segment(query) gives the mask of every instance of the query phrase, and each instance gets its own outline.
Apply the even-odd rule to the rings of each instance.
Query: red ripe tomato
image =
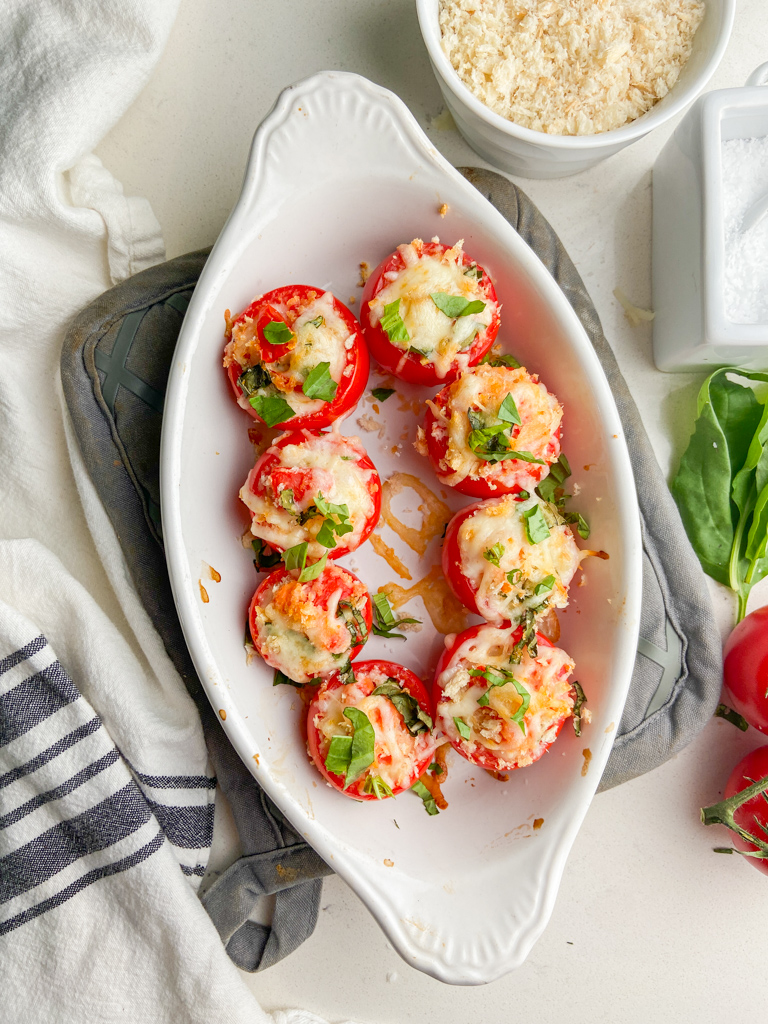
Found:
[[[728,780],[724,797],[730,797],[768,776],[768,744],[751,752],[735,767]],[[746,802],[734,812],[735,822],[749,833],[768,842],[768,833],[762,829],[768,828],[768,803],[764,795],[758,795]],[[737,833],[732,836],[734,848],[744,851],[753,851],[758,848],[742,838]],[[764,873],[768,874],[768,860],[751,857],[747,857],[748,862]]]
[[[268,373],[273,383],[264,390],[275,397],[292,397],[292,405],[307,408],[284,420],[275,420],[269,424],[294,429],[305,427],[318,429],[328,425],[348,413],[358,403],[368,380],[370,360],[359,323],[351,311],[329,292],[303,285],[291,285],[272,290],[257,299],[232,322],[231,337],[225,348],[224,364],[230,384],[239,405],[260,422],[265,422],[249,402],[238,381],[245,370],[258,365]],[[304,395],[303,386],[309,371],[322,361],[331,362],[330,375],[337,387],[332,400],[311,399]],[[284,324],[291,335],[285,343],[275,343],[266,336],[265,328]],[[316,332],[330,332],[332,342],[323,344],[323,356],[313,358],[312,351]],[[329,347],[339,360],[335,371],[328,355]],[[314,318],[308,319],[306,314],[324,309]],[[333,315],[333,327],[328,323]]]
[[[559,458],[562,408],[554,397],[524,368],[496,367],[484,365],[462,375],[460,380],[444,387],[427,407],[424,429],[427,455],[440,482],[470,497],[485,498],[510,493],[531,492],[549,471],[549,465]],[[509,443],[542,461],[533,462],[510,458],[494,462],[479,458],[468,444],[473,430],[461,395],[472,379],[481,380],[484,404],[499,407],[506,397],[522,384],[523,398],[517,395],[517,406],[523,423],[509,426]],[[442,416],[439,420],[434,409]]]
[[[457,265],[471,271],[478,278],[474,292],[487,305],[492,307],[492,317],[490,323],[477,333],[470,346],[455,357],[447,371],[439,376],[432,359],[392,342],[378,320],[373,324],[369,303],[393,281],[388,275],[398,275],[406,269],[406,261],[400,249],[410,249],[410,246],[401,246],[383,260],[366,281],[361,300],[361,322],[371,353],[383,368],[406,382],[426,386],[437,386],[456,379],[461,371],[477,364],[493,344],[499,328],[500,318],[498,301],[493,283],[480,265],[463,251]],[[441,255],[451,247],[435,242],[427,242],[414,247],[419,253],[419,260]],[[412,337],[409,341],[417,347],[419,337]]]
[[[316,579],[300,583],[297,578],[300,573],[280,567],[264,579],[255,592],[249,610],[249,625],[254,646],[267,664],[283,673],[295,682],[304,683],[337,672],[340,661],[357,657],[370,634],[372,619],[371,597],[365,586],[352,572],[330,562]]]
[[[768,606],[763,606],[750,613],[738,624],[727,639],[724,650],[724,682],[726,702],[737,711],[754,727],[764,733],[768,734]]]
[[[574,699],[568,679],[574,667],[569,657],[537,631],[538,656],[534,660],[525,652],[519,664],[509,665],[508,654],[522,636],[522,627],[504,630],[483,623],[456,635],[441,656],[436,667],[433,692],[438,726],[451,744],[465,759],[489,771],[507,771],[529,765],[542,756],[556,738],[573,709]],[[503,668],[494,661],[489,664],[483,652],[503,650]],[[456,685],[455,673],[465,669],[470,676]],[[515,680],[501,681],[505,675]]]
[[[323,776],[335,789],[357,800],[373,800],[396,795],[410,788],[424,772],[434,756],[435,742],[431,729],[426,728],[415,735],[408,729],[404,716],[387,696],[373,696],[373,690],[391,681],[414,700],[430,722],[434,717],[428,693],[416,675],[405,667],[389,661],[373,660],[354,665],[354,683],[344,681],[339,674],[332,677],[320,688],[309,707],[307,723],[308,752]],[[356,708],[364,714],[374,731],[373,760],[345,787],[345,775],[329,770],[326,765],[332,738],[338,735],[351,735],[351,729],[345,732],[337,723],[344,720],[343,709]]]
[[[252,516],[251,532],[274,550],[281,552],[306,541],[308,545],[308,562],[317,562],[325,553],[332,560],[353,551],[368,538],[378,521],[381,509],[381,485],[378,473],[358,438],[331,432],[302,430],[281,435],[257,460],[240,492],[240,497]],[[335,535],[335,546],[329,548],[315,540],[325,518],[315,503],[323,501],[339,506],[346,504],[352,531]]]

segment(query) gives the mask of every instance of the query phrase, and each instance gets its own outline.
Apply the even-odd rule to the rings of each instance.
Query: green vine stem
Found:
[[[768,803],[768,775],[745,789],[722,801],[701,810],[701,819],[704,825],[720,824],[726,826],[737,834],[744,840],[758,848],[753,851],[732,850],[734,852],[758,859],[768,859],[768,841],[753,834],[742,828],[735,820],[735,812],[743,805],[753,798],[761,795]],[[758,823],[763,831],[768,835],[768,826],[764,826]]]

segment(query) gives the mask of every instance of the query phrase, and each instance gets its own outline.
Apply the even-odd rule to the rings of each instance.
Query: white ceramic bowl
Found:
[[[358,76],[326,71],[284,91],[255,135],[241,196],[206,264],[183,322],[165,399],[161,459],[163,531],[176,604],[196,669],[224,728],[243,761],[294,826],[364,900],[404,959],[447,983],[486,983],[520,964],[548,920],[569,849],[599,781],[621,714],[635,658],[641,591],[641,545],[633,479],[618,414],[592,346],[568,302],[544,267],[501,215],[434,150],[401,100]],[[501,339],[566,403],[565,446],[581,489],[577,507],[592,523],[591,543],[610,552],[610,560],[593,559],[562,623],[562,644],[575,659],[594,719],[578,739],[567,725],[552,751],[502,784],[455,755],[444,790],[451,807],[432,818],[409,792],[374,805],[357,804],[327,787],[309,761],[299,725],[303,704],[291,686],[272,686],[272,674],[259,659],[247,666],[242,642],[246,610],[257,581],[249,553],[239,542],[245,523],[236,496],[254,459],[246,430],[252,422],[233,401],[221,366],[225,309],[242,310],[256,294],[294,281],[329,288],[344,301],[357,295],[360,260],[376,265],[400,241],[436,235],[465,244],[492,276],[503,306]],[[440,487],[425,460],[411,448],[418,420],[408,404],[430,392],[401,384],[377,414],[368,399],[341,430],[360,434],[383,479],[400,470],[411,473],[439,493]],[[371,638],[364,657],[397,660],[427,679],[444,644],[416,599],[409,610],[424,618],[424,628],[405,641]],[[343,561],[373,589],[396,577],[368,543]],[[420,558],[385,528],[382,535],[409,567],[415,582],[440,560],[439,537]],[[356,421],[363,411],[382,420],[383,434],[361,432]],[[452,493],[445,498],[454,510],[469,500]],[[420,498],[403,493],[415,516]],[[221,582],[212,582],[208,565],[220,572]],[[202,602],[201,581],[211,599]]]
[[[735,14],[736,0],[706,0],[706,13],[694,39],[692,54],[671,91],[649,111],[626,126],[596,135],[580,136],[549,135],[518,126],[490,110],[461,81],[442,49],[438,13],[438,0],[416,0],[421,31],[443,96],[460,132],[476,152],[491,164],[509,173],[531,178],[557,178],[577,173],[620,151],[674,116],[695,99],[703,89],[721,60],[729,39]]]

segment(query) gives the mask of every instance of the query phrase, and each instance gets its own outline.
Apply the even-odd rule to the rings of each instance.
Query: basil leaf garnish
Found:
[[[394,389],[380,387],[372,389],[371,394],[377,401],[382,402],[386,401],[394,393]]]
[[[368,636],[368,627],[364,616],[360,609],[355,606],[351,601],[343,600],[339,600],[337,608],[337,615],[343,619],[350,634],[353,645],[357,646],[366,643]]]
[[[345,707],[343,714],[352,724],[353,732],[349,764],[346,771],[345,780],[345,789],[373,763],[375,748],[375,734],[374,729],[366,714],[356,707]]]
[[[460,735],[465,739],[470,739],[470,726],[461,718],[454,717],[453,720],[456,727]]]
[[[278,552],[270,548],[261,538],[256,538],[250,542],[255,555],[254,561],[254,565],[258,571],[264,571],[277,565],[283,560],[283,556]]]
[[[411,787],[411,791],[419,797],[423,802],[425,809],[429,815],[433,816],[439,813],[436,801],[427,788],[419,779]]]
[[[534,589],[534,595],[539,596],[547,594],[551,592],[555,585],[555,579],[554,575],[548,575],[537,584]]]
[[[326,501],[320,491],[315,500],[317,511],[326,517],[320,527],[316,535],[317,542],[328,548],[335,548],[337,538],[354,531],[354,527],[349,520],[349,507],[345,504],[336,504]]]
[[[480,300],[469,300],[462,296],[456,296],[441,292],[429,294],[435,305],[447,316],[453,319],[482,312],[485,308],[486,304]]]
[[[573,722],[574,732],[577,737],[581,735],[582,707],[587,701],[584,691],[579,682],[575,680],[570,683],[576,694],[576,699],[573,710]]]
[[[306,563],[308,548],[308,542],[304,541],[285,550],[283,554],[283,561],[287,570],[304,569]]]
[[[302,386],[302,390],[305,396],[311,399],[320,399],[329,403],[335,397],[338,385],[331,377],[329,372],[330,362],[320,362],[308,374]]]
[[[464,276],[467,276],[470,280],[480,281],[483,277],[482,269],[476,264],[472,264],[471,266],[464,270]]]
[[[280,493],[279,498],[281,506],[289,512],[294,512],[294,491],[290,488],[284,488]]]
[[[310,684],[303,684],[291,679],[280,670],[275,670],[273,678],[273,686],[284,684],[293,686],[299,688]],[[310,680],[310,683],[314,683],[316,680]]]
[[[428,771],[435,775],[439,775],[444,774],[444,768],[437,762],[432,762],[428,767]]]
[[[540,506],[536,504],[527,509],[522,512],[522,517],[525,523],[525,528],[528,541],[532,544],[540,543],[550,537],[550,530]]]
[[[263,330],[264,337],[269,344],[275,346],[280,346],[288,344],[293,337],[293,333],[286,323],[281,320],[269,321],[264,327]]]
[[[311,320],[305,321],[305,325],[311,325],[318,328],[324,325],[325,323],[324,317],[322,315],[318,315],[318,316]]]
[[[237,384],[247,397],[259,389],[270,386],[272,382],[271,376],[262,364],[258,364],[244,370],[238,379]]]
[[[379,800],[393,796],[393,792],[389,786],[380,776],[369,775],[366,780],[363,788],[363,792],[368,793],[373,793]]]
[[[316,579],[322,572],[326,565],[328,556],[326,552],[317,562],[310,565],[305,566],[302,570],[298,578],[298,582],[302,583]]]
[[[410,341],[410,336],[404,323],[399,314],[400,298],[384,306],[383,313],[380,322],[382,328],[386,333],[390,341],[395,342],[406,341]]]
[[[484,550],[483,555],[485,560],[498,567],[500,567],[500,560],[504,553],[504,545],[498,542],[492,546],[494,547]]]
[[[483,668],[470,671],[470,676],[485,678],[489,685],[485,692],[476,700],[479,706],[489,706],[489,693],[494,688],[509,684],[514,687],[521,699],[521,703],[516,712],[511,716],[511,720],[517,723],[525,734],[524,715],[530,704],[530,693],[522,683],[515,679],[514,674],[502,668],[491,668],[487,666]]]
[[[517,425],[521,425],[521,419],[512,394],[508,393],[501,404],[498,414],[498,418],[502,421]]]
[[[509,658],[510,664],[518,664],[522,659],[523,653],[527,650],[530,658],[536,658],[538,653],[535,624],[535,615],[534,611],[530,609],[526,609],[524,613],[522,625],[522,633],[521,637],[513,647]]]
[[[375,635],[388,639],[392,638],[407,639],[404,635],[393,631],[406,624],[421,624],[421,620],[413,618],[406,618],[396,619],[394,615],[389,601],[385,593],[380,592],[372,596],[373,623],[372,628]]]
[[[423,710],[416,699],[401,687],[397,680],[390,678],[386,682],[373,690],[372,696],[384,696],[388,698],[402,717],[405,725],[411,735],[416,736],[421,733],[431,731],[433,724],[431,716]]]
[[[270,427],[275,426],[292,418],[297,414],[284,398],[278,395],[269,395],[251,394],[248,399],[249,403],[266,425]]]
[[[351,756],[353,737],[346,735],[338,735],[332,737],[325,757],[325,766],[328,771],[335,775],[344,775],[349,767]]]
[[[577,531],[582,538],[583,539],[587,539],[590,534],[590,528],[587,522],[579,513],[572,512],[568,512],[563,514],[567,523],[576,525]]]

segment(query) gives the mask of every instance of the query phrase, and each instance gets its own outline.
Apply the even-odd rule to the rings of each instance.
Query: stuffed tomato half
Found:
[[[321,571],[328,558],[334,559],[354,550],[367,539],[378,521],[381,507],[381,483],[377,472],[359,439],[333,432],[303,430],[282,434],[257,460],[240,491],[240,497],[251,514],[251,533],[275,551],[282,552],[287,569],[300,568],[302,582]]]
[[[569,679],[575,665],[566,652],[552,645],[543,635],[524,628],[501,629],[487,624],[473,627],[447,640],[448,644],[437,665],[434,686],[437,724],[456,750],[470,762],[490,771],[505,771],[529,765],[541,757],[556,738],[565,721],[573,713],[575,698]]]
[[[431,702],[424,686],[413,672],[396,663],[376,660],[357,663],[351,671],[331,677],[318,691],[309,708],[307,723],[308,751],[319,771],[330,784],[344,794],[358,800],[381,799],[394,796],[412,787],[426,770],[434,756],[433,717]]]
[[[366,282],[362,296],[361,320],[370,351],[382,367],[406,382],[427,386],[436,386],[454,379],[460,372],[477,363],[492,345],[499,328],[500,309],[492,281],[481,266],[463,251],[461,241],[450,247],[435,241],[425,243],[418,238],[409,243],[401,245],[379,265]]]
[[[538,615],[550,609],[564,608],[568,602],[568,587],[586,553],[580,550],[569,527],[554,505],[544,501],[534,494],[524,498],[517,494],[486,500],[466,507],[456,514],[448,524],[442,550],[442,565],[446,579],[457,598],[471,611],[495,626],[509,625],[517,622],[529,609]]]
[[[227,338],[223,363],[239,406],[268,426],[321,428],[348,413],[358,403],[367,382],[370,361],[359,323],[351,311],[329,292],[302,285],[291,285],[273,290],[258,298],[232,321],[227,320]]]
[[[357,657],[370,635],[372,616],[371,598],[367,588],[355,575],[331,562],[314,578],[301,583],[299,570],[278,569],[263,580],[254,594],[249,611],[249,624],[253,645],[266,663],[296,683],[317,682],[337,671],[339,667]]]
[[[465,373],[427,402],[425,424],[417,443],[418,449],[428,457],[440,482],[472,497],[488,497],[508,493],[531,492],[547,474],[560,453],[560,435],[563,410],[556,397],[522,367],[482,365]]]

